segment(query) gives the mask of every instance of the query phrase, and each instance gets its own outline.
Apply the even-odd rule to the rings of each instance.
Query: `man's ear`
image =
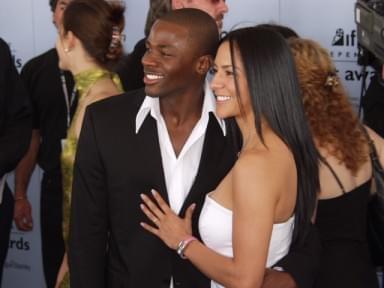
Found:
[[[196,69],[197,73],[201,75],[205,75],[209,70],[211,67],[213,63],[213,59],[211,55],[204,55],[199,58],[196,65]]]
[[[171,0],[171,5],[173,10],[184,8],[184,5],[183,0]]]

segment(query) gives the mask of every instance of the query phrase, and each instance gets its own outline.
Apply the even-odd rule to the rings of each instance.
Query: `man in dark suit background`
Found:
[[[377,133],[383,137],[384,137],[384,119],[383,115],[384,107],[384,64],[379,63],[381,64],[380,68],[376,67],[374,76],[371,78],[370,83],[364,96],[362,100],[364,115],[364,123],[371,128]]]
[[[190,203],[197,203],[193,221],[193,233],[198,237],[197,222],[205,194],[213,190],[232,166],[236,158],[236,150],[231,140],[232,135],[222,120],[215,116],[214,97],[205,81],[205,77],[214,56],[219,37],[215,22],[204,13],[182,9],[162,17],[153,26],[146,45],[147,51],[143,58],[145,90],[138,90],[91,105],[86,114],[79,143],[75,167],[70,235],[69,260],[71,277],[71,287],[169,287],[173,282],[174,287],[209,287],[210,282],[187,261],[181,259],[152,235],[145,234],[138,222],[146,221],[139,207],[141,193],[149,193],[150,189],[155,188],[182,217]],[[295,287],[294,277],[299,287],[310,287],[316,270],[318,242],[314,239],[310,245],[296,248],[277,265],[291,274],[271,271],[266,274],[267,287]],[[282,282],[275,282],[281,275],[285,275]]]
[[[26,151],[28,147],[31,135],[31,128],[32,122],[30,114],[28,98],[26,90],[21,82],[17,71],[14,65],[12,56],[8,46],[0,37],[0,133],[0,182],[4,182],[5,174],[13,170]],[[5,182],[4,185],[0,185],[0,196],[0,225],[0,286],[1,286],[3,267],[5,259],[7,254],[14,207],[14,200],[10,190]]]
[[[43,170],[40,193],[40,222],[42,258],[44,277],[47,288],[53,288],[56,283],[57,276],[65,251],[62,227],[62,201],[63,197],[60,160],[61,150],[61,140],[65,138],[67,130],[77,105],[77,99],[74,87],[74,81],[70,72],[60,70],[58,66],[58,54],[54,47],[31,59],[26,63],[21,71],[21,77],[28,91],[33,109],[32,137],[28,151],[18,165],[15,171],[15,197],[19,200],[15,202],[14,220],[18,229],[24,231],[31,231],[33,227],[32,208],[27,192],[31,175],[37,165]],[[49,4],[52,12],[53,23],[58,29],[61,24],[64,11],[71,0],[50,0]]]

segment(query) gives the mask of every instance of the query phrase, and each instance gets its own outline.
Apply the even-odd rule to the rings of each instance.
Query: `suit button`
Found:
[[[177,281],[174,282],[175,286],[181,286],[181,282]]]

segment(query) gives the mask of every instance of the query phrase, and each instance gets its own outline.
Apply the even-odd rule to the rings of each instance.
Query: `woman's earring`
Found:
[[[64,52],[67,53],[70,51],[69,48],[64,48]]]

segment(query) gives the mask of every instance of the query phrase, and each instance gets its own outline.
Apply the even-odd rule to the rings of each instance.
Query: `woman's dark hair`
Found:
[[[273,31],[278,33],[286,39],[293,38],[299,38],[299,35],[291,28],[283,25],[271,23],[267,23],[263,24],[257,25],[257,27],[265,28],[273,30]]]
[[[109,2],[102,0],[73,0],[68,5],[63,16],[63,23],[64,33],[71,31],[81,42],[83,46],[90,56],[101,66],[107,67],[116,62],[122,54],[123,47],[122,42],[123,35],[121,33],[124,27],[124,13],[125,7],[118,2]]]
[[[293,235],[293,241],[303,240],[315,208],[316,195],[319,190],[319,172],[318,163],[319,155],[312,138],[305,115],[300,93],[300,88],[293,58],[289,46],[282,36],[268,28],[255,26],[231,31],[221,42],[229,41],[232,63],[235,67],[235,50],[238,51],[245,69],[248,86],[255,116],[255,122],[257,133],[265,145],[261,125],[263,119],[269,126],[288,147],[294,156],[297,172],[298,189],[295,210],[295,227]],[[236,69],[233,69],[235,76],[235,83],[238,101],[242,107],[239,95],[239,85],[237,80]]]

